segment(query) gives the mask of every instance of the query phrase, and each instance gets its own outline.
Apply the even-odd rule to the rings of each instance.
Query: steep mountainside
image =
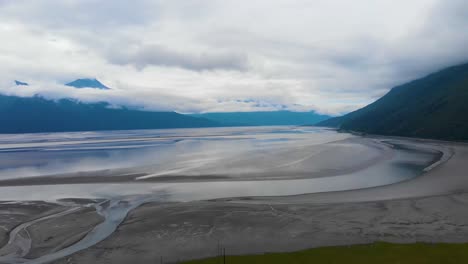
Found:
[[[463,64],[445,69],[422,78],[391,89],[387,94],[375,102],[365,107],[341,117],[333,118],[320,123],[317,125],[335,127],[343,129],[375,134],[431,138],[453,140],[468,140],[468,64]]]

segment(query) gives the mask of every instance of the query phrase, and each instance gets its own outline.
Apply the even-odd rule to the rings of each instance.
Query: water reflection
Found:
[[[113,198],[123,196],[150,194],[162,201],[184,201],[241,196],[263,196],[286,195],[344,190],[373,187],[410,179],[420,174],[423,168],[433,161],[437,153],[411,149],[394,149],[376,142],[328,130],[313,128],[281,127],[247,128],[234,128],[159,130],[15,135],[0,135],[0,178],[12,178],[91,171],[110,170],[105,176],[96,173],[97,177],[112,177],[121,168],[134,172],[145,172],[144,176],[137,177],[136,182],[116,184],[110,179],[108,184],[74,184],[10,187],[1,187],[0,200],[50,200],[66,198]],[[137,182],[145,180],[156,180],[162,176],[176,179],[181,176],[192,177],[190,182]],[[225,181],[215,181],[205,178],[208,174],[225,176]]]
[[[282,159],[291,160],[302,153],[292,156],[285,152],[295,148],[299,150],[306,146],[317,145],[336,140],[342,139],[349,136],[331,131],[313,128],[275,127],[267,128],[220,128],[198,129],[123,131],[68,133],[31,134],[19,135],[0,135],[0,178],[3,179],[99,170],[125,168],[139,168],[158,175],[170,173],[183,173],[207,166],[196,174],[219,173],[239,173],[235,170],[249,172],[259,169],[259,164],[249,169],[239,164],[243,162],[241,157],[248,157],[252,159],[255,155],[259,160],[269,160],[273,163],[273,157],[262,158],[271,152],[284,153]],[[270,165],[265,163],[263,167]]]

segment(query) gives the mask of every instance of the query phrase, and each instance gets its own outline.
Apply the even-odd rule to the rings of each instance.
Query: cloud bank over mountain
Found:
[[[196,0],[153,1],[147,0],[126,1],[70,0],[0,1],[0,32],[3,40],[0,44],[0,92],[24,96],[39,94],[50,98],[71,97],[90,102],[108,101],[115,105],[125,105],[154,110],[173,110],[184,113],[194,112],[257,111],[284,109],[300,111],[313,110],[327,114],[341,114],[363,106],[387,92],[391,87],[448,66],[468,61],[468,51],[465,46],[468,41],[468,2],[461,0],[416,0],[407,2],[361,0],[357,1],[334,0],[330,1],[283,0],[277,1],[257,0],[242,2],[232,0],[220,1]],[[73,89],[62,84],[79,78],[96,78],[112,88],[111,90]],[[29,86],[14,86],[14,79],[28,82]]]

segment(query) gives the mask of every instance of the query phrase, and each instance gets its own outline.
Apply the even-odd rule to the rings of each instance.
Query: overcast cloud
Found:
[[[286,109],[298,111],[313,110],[330,114],[341,114],[368,104],[396,85],[420,77],[439,69],[468,61],[468,2],[464,0],[418,0],[406,1],[384,0],[278,0],[222,1],[200,0],[138,0],[134,1],[68,0],[0,0],[0,92],[25,96],[40,94],[50,98],[74,97],[87,102],[108,101],[116,106],[124,105],[152,110],[172,110],[184,113],[192,112],[251,111]],[[113,90],[72,89],[61,85],[76,78],[97,78]],[[13,86],[14,79],[29,82],[31,86]]]

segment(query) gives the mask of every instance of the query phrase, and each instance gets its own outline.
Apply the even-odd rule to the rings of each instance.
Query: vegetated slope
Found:
[[[182,115],[174,112],[151,112],[127,109],[123,108],[119,109],[114,109],[108,108],[108,103],[100,103],[88,104],[69,99],[63,99],[56,101],[48,100],[38,96],[32,97],[21,97],[0,95],[0,133],[23,133],[77,131],[106,130],[146,129],[169,128],[210,127],[218,125],[217,123],[209,120]]]
[[[430,138],[452,140],[468,140],[468,64],[464,64],[445,69],[422,78],[393,88],[384,96],[372,104],[343,116],[330,119],[316,125],[335,127],[343,129],[375,134]]]
[[[270,253],[254,255],[234,256],[230,255],[190,261],[184,262],[184,264],[215,264],[219,263],[242,264],[272,264],[295,263],[308,263],[365,264],[393,264],[397,263],[402,264],[412,264],[416,263],[433,264],[445,263],[449,264],[464,263],[468,262],[468,244],[445,244],[437,243],[427,244],[423,243],[405,244],[394,244],[379,242],[374,244],[329,247],[317,248],[296,252],[282,253]]]

